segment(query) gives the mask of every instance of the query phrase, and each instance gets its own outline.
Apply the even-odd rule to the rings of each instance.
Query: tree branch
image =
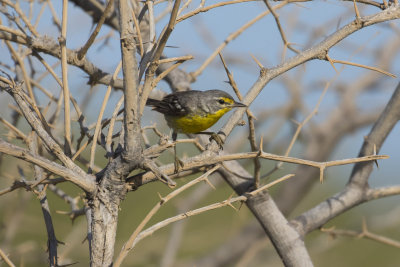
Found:
[[[348,183],[343,191],[331,197],[299,216],[291,222],[302,236],[320,227],[333,218],[347,210],[359,204],[371,199],[372,193],[368,195],[369,189],[368,180],[373,168],[373,162],[367,163],[357,163],[354,167]],[[399,83],[388,104],[371,130],[363,144],[359,155],[364,155],[370,153],[378,152],[384,141],[395,125],[400,119],[400,83]]]
[[[32,154],[27,150],[6,142],[0,138],[0,152],[4,153],[11,156],[21,159],[34,164],[38,166],[64,178],[72,182],[84,190],[88,192],[92,192],[95,187],[95,182],[93,177],[88,175],[82,176],[76,173],[72,170],[40,156]]]

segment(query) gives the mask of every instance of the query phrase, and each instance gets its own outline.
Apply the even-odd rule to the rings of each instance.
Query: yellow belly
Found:
[[[197,133],[205,130],[209,128],[217,122],[224,114],[231,109],[224,109],[216,112],[216,113],[205,116],[198,116],[200,115],[190,116],[179,117],[169,116],[165,116],[168,125],[176,131],[182,133]]]

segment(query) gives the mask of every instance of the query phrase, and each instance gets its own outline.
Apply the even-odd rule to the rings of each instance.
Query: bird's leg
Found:
[[[210,132],[200,132],[195,134],[203,134],[210,135],[209,141],[213,140],[217,143],[221,150],[223,150],[223,146],[224,142],[220,136],[218,135],[222,135],[226,136],[226,134],[224,132],[220,131],[218,133]]]
[[[175,143],[174,150],[174,173],[178,173],[181,168],[183,168],[184,164],[177,156],[177,152],[176,145]],[[177,132],[173,132],[172,134],[172,138],[174,142],[177,140]]]

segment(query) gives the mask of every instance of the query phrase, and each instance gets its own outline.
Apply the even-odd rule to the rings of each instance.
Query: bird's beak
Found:
[[[246,107],[248,106],[239,102],[234,102],[232,106],[233,107]]]

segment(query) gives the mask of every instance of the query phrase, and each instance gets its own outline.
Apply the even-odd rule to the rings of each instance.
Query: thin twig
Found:
[[[0,117],[0,122],[1,122],[8,128],[13,132],[21,139],[25,141],[26,141],[27,137],[23,132],[6,120],[4,118]]]
[[[154,48],[154,52],[150,58],[146,59],[146,58],[142,61],[141,65],[141,69],[139,74],[139,78],[141,77],[141,73],[143,73],[144,67],[142,66],[147,65],[147,60],[151,63],[146,72],[146,79],[143,87],[142,96],[140,102],[140,115],[143,112],[145,104],[150,93],[155,86],[154,81],[154,76],[158,66],[157,62],[160,58],[162,54],[168,40],[176,23],[177,12],[178,12],[181,0],[176,0],[174,4],[168,24],[163,30],[160,37],[156,43],[156,47]]]
[[[390,157],[386,155],[372,155],[363,157],[330,161],[324,162],[319,162],[284,156],[276,155],[268,153],[258,151],[258,152],[237,153],[226,155],[214,155],[209,157],[199,156],[194,157],[189,160],[183,160],[184,164],[181,171],[185,171],[198,168],[205,165],[209,165],[221,163],[227,161],[242,159],[252,159],[256,157],[276,161],[280,161],[289,163],[309,166],[317,168],[321,171],[320,179],[323,180],[324,170],[328,167],[344,165],[356,163],[361,162],[373,161],[381,159],[386,159]],[[150,180],[154,179],[154,175],[150,173],[143,173],[132,177],[131,180],[140,179],[143,184]],[[174,164],[170,164],[161,168],[164,174],[172,174],[174,171]]]
[[[63,87],[63,83],[53,69],[54,68],[50,66],[36,51],[32,51],[32,53],[45,67],[48,72],[45,73],[50,73],[56,81],[60,86],[62,89]],[[70,95],[70,99],[72,103],[77,114],[77,117],[80,118],[82,114],[82,113],[77,103],[77,102],[72,95]],[[59,98],[58,100],[61,104],[62,99],[63,98]],[[36,87],[37,82],[31,81],[36,84],[35,85]]]
[[[285,49],[288,48],[297,54],[301,52],[300,51],[292,47],[292,45],[288,42],[285,34],[282,28],[279,18],[278,14],[275,11],[271,6],[268,0],[263,0],[267,7],[269,11],[270,11],[274,18],[276,23],[284,45]]]
[[[19,30],[13,29],[0,24],[0,31],[8,32],[14,34],[23,38],[27,38],[26,34],[22,32]]]
[[[13,57],[16,62],[20,66],[23,76],[24,80],[29,81],[29,76],[26,69],[25,64],[23,60],[18,54],[13,47],[9,41],[5,41],[5,43],[11,53]],[[39,112],[36,101],[36,98],[34,94],[31,86],[30,83],[26,82],[25,84],[32,104],[35,109],[35,110],[39,115]]]
[[[77,55],[77,57],[79,60],[83,59],[91,45],[94,43],[95,39],[100,31],[101,28],[106,18],[109,14],[109,12],[110,12],[114,2],[114,0],[108,0],[107,6],[106,7],[94,30],[89,38],[85,44],[79,51]]]
[[[36,184],[38,184],[38,192],[37,196],[39,199],[42,210],[43,216],[45,222],[48,239],[47,246],[48,246],[49,260],[50,266],[57,266],[58,264],[57,248],[58,242],[55,233],[53,222],[47,197],[47,186],[38,183],[48,178],[41,167],[34,165],[34,175]],[[28,139],[28,145],[30,152],[34,155],[38,155],[38,139],[37,135],[32,131]]]
[[[119,267],[120,265],[127,255],[127,254],[133,247],[133,245],[137,238],[139,234],[146,225],[150,220],[157,212],[161,207],[164,204],[176,196],[199,182],[208,180],[208,176],[217,170],[221,166],[217,165],[199,177],[191,181],[179,188],[173,191],[166,196],[161,198],[161,199],[152,209],[146,216],[132,234],[124,245],[116,259],[114,263],[114,267]]]
[[[0,249],[0,256],[8,266],[12,267],[16,267],[15,266],[13,263],[3,251],[4,250]]]
[[[37,22],[33,23],[33,27],[36,29],[40,20],[41,19],[44,12],[45,11],[47,2],[43,2],[43,4],[42,4],[38,15],[36,19],[36,21]],[[33,2],[32,3],[33,5]]]
[[[149,44],[146,50],[146,54],[153,50],[154,45],[154,42],[156,38],[156,32],[155,28],[156,28],[155,24],[154,13],[154,7],[153,9],[154,2],[151,0],[146,0],[147,10],[148,8],[149,20],[149,38],[148,42]]]
[[[311,118],[317,114],[320,106],[324,97],[330,86],[338,77],[340,73],[340,72],[335,75],[335,77],[328,82],[326,84],[314,108],[301,123],[298,123],[296,130],[284,154],[284,156],[288,156],[290,153],[301,131],[305,124],[307,124],[311,119]],[[279,162],[276,166],[277,169],[281,168],[283,162]]]
[[[381,73],[393,78],[396,78],[396,75],[393,74],[375,67],[368,66],[361,64],[351,62],[347,61],[331,59],[331,60],[333,63],[337,63],[349,65],[355,66],[371,70]]]
[[[168,40],[169,37],[173,30],[176,23],[177,14],[178,12],[181,0],[175,0],[175,1],[168,24],[164,29],[161,35],[161,36],[157,42],[157,46],[153,55],[152,60],[153,62],[159,60]]]
[[[214,51],[204,62],[197,70],[191,73],[191,74],[194,78],[198,77],[211,62],[227,45],[230,42],[236,38],[242,33],[256,22],[263,18],[265,16],[269,14],[270,12],[271,11],[267,10],[257,16],[245,24],[236,31],[229,35]],[[283,2],[278,4],[272,9],[276,10],[280,8],[281,8],[287,4],[287,2]]]
[[[187,60],[193,58],[193,56],[187,56],[190,58],[186,59],[179,60],[174,64],[172,65],[157,76],[152,83],[152,88],[155,88],[160,81],[167,76],[167,75],[178,67]]]
[[[47,0],[47,2],[49,6],[51,13],[52,13],[53,21],[57,28],[61,31],[61,24],[56,12],[54,8],[51,0]]]
[[[140,241],[144,238],[151,235],[156,231],[174,222],[193,216],[212,210],[223,207],[228,206],[232,207],[233,209],[237,210],[232,204],[236,202],[245,202],[250,196],[254,196],[276,184],[294,176],[292,175],[286,175],[286,176],[276,180],[273,184],[271,183],[262,187],[257,190],[250,192],[245,195],[240,196],[236,197],[230,197],[224,201],[205,206],[197,209],[185,212],[157,223],[143,231],[138,234],[132,245],[131,249]]]
[[[321,228],[320,230],[321,232],[326,233],[332,236],[332,237],[341,236],[346,236],[358,238],[364,238],[368,239],[388,245],[396,248],[400,248],[400,241],[395,240],[384,236],[372,233],[367,229],[367,226],[364,219],[362,223],[362,229],[361,231],[357,231],[338,229],[333,228],[335,227],[327,228]]]
[[[112,151],[111,145],[112,141],[113,132],[116,119],[117,119],[118,113],[123,103],[125,97],[121,96],[114,109],[112,116],[110,120],[108,132],[106,139],[106,143],[105,144],[106,150],[110,157],[111,157]]]
[[[25,24],[28,28],[31,33],[36,37],[40,36],[39,35],[37,31],[35,29],[31,24],[28,19],[25,15],[23,11],[20,9],[19,4],[15,4],[11,2],[8,0],[3,0],[2,2],[8,5],[14,9],[18,14],[24,22]]]
[[[250,144],[252,151],[257,151],[255,128],[254,122],[255,118],[250,109],[246,109],[246,113],[248,118],[249,124],[249,138]],[[220,58],[222,63],[223,63],[224,68],[229,80],[229,83],[235,92],[241,102],[243,98],[241,94],[233,77],[233,75],[229,70],[221,53],[219,53]],[[255,188],[258,188],[260,184],[261,165],[258,157],[254,158],[254,182]],[[262,141],[260,141],[260,146],[262,149]]]
[[[67,56],[66,41],[67,43],[66,37],[67,33],[68,7],[68,0],[63,0],[62,19],[62,25],[61,36],[59,37],[59,41],[61,49],[61,56],[62,76],[64,100],[64,152],[67,156],[71,156],[71,146],[72,148],[71,139],[71,130],[70,107],[70,95],[68,83],[68,69]]]
[[[144,54],[143,42],[140,28],[139,23],[133,10],[132,11],[132,16],[134,23],[138,39],[139,45],[139,49],[141,58],[143,58]]]
[[[157,165],[150,159],[147,159],[143,161],[143,166],[145,169],[149,169],[152,173],[153,172],[156,177],[162,182],[166,184],[171,188],[177,187],[176,186],[176,182],[175,182],[167,175],[161,171]]]
[[[229,1],[217,3],[206,7],[201,7],[184,15],[183,15],[176,19],[177,23],[178,23],[193,16],[198,14],[202,12],[206,12],[214,8],[221,7],[227,5],[241,3],[255,1],[257,0],[235,0],[233,1]]]
[[[111,82],[109,86],[107,88],[99,113],[96,124],[95,131],[93,135],[93,140],[90,155],[89,172],[93,171],[95,153],[96,149],[97,142],[96,141],[99,135],[101,128],[101,123],[104,112],[108,101],[110,96],[113,83]],[[120,61],[114,72],[113,76],[113,80],[115,80],[122,66],[122,61]]]

